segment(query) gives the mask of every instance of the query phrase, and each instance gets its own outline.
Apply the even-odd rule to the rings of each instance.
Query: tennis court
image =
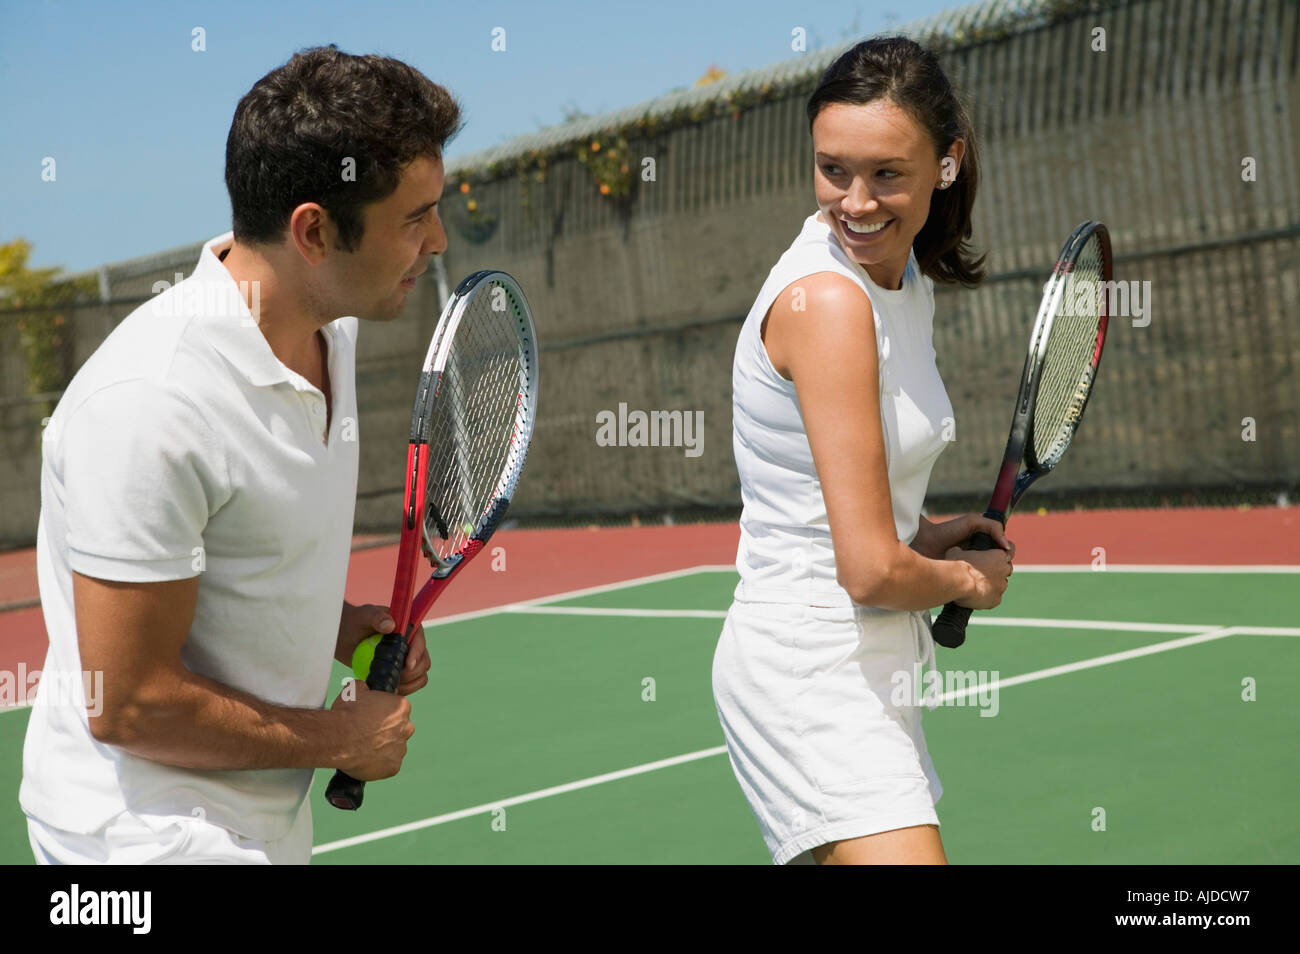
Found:
[[[1148,567],[1105,570],[1018,567],[1013,596],[999,610],[975,616],[970,638],[961,650],[939,650],[938,667],[996,679],[996,708],[950,700],[926,715],[927,739],[946,789],[938,808],[950,861],[968,863],[1293,863],[1300,854],[1293,804],[1300,777],[1291,689],[1300,677],[1300,628],[1285,626],[1284,597],[1295,591],[1296,569]],[[315,863],[768,863],[768,856],[728,764],[709,689],[712,653],[736,578],[731,566],[703,566],[460,615],[427,626],[434,665],[429,687],[412,698],[417,733],[400,776],[368,787],[365,808],[354,814],[334,811],[323,802],[324,772],[314,784]],[[0,712],[5,804],[15,806],[27,710]],[[0,823],[0,863],[31,863],[22,815],[13,810]]]

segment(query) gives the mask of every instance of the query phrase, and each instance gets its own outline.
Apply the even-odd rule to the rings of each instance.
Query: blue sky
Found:
[[[731,74],[789,59],[791,29],[805,27],[810,50],[832,46],[961,5],[951,0],[727,0],[719,2],[409,2],[405,0],[286,2],[73,2],[0,0],[0,243],[23,237],[34,245],[32,264],[82,269],[211,237],[229,229],[229,206],[223,182],[224,145],[234,107],[249,86],[300,48],[334,42],[347,52],[396,55],[453,91],[465,106],[467,126],[447,150],[453,158],[562,121],[569,109],[594,114],[631,105],[693,83],[714,64]],[[491,30],[506,28],[507,53],[491,52]],[[55,182],[41,181],[42,162],[47,155],[57,162]],[[206,51],[191,50],[191,31],[198,26],[206,32]]]

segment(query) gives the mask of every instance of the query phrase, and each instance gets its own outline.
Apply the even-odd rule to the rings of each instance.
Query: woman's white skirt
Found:
[[[939,825],[934,806],[943,791],[927,750],[921,724],[922,672],[934,655],[928,612],[889,611],[866,607],[826,608],[789,604],[737,601],[731,605],[715,654],[712,679],[715,702],[735,774],[757,820],[775,864],[786,864],[813,847],[835,841],[924,824]]]

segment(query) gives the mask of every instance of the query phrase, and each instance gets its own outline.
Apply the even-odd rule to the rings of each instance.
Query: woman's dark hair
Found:
[[[232,205],[233,230],[236,240],[253,244],[279,241],[294,208],[304,202],[320,202],[337,225],[342,250],[355,251],[363,235],[363,208],[390,195],[397,188],[403,168],[418,157],[440,157],[444,146],[461,128],[460,107],[448,91],[403,62],[378,55],[354,56],[332,45],[299,51],[288,62],[260,79],[238,104],[227,140],[225,178]]]
[[[933,192],[928,219],[914,240],[913,248],[920,270],[934,281],[976,286],[984,279],[984,256],[974,259],[967,240],[972,236],[971,216],[979,180],[979,156],[972,123],[933,53],[907,37],[897,36],[864,40],[837,58],[826,70],[807,104],[809,128],[825,106],[836,103],[862,106],[884,98],[909,114],[928,134],[934,144],[936,158],[942,157],[956,138],[965,140],[965,152],[956,180],[946,189]]]

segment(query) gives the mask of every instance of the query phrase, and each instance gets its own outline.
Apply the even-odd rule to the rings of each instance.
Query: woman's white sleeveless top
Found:
[[[741,329],[733,365],[733,448],[741,485],[743,508],[737,566],[740,576],[736,599],[827,606],[853,606],[848,593],[837,583],[834,551],[826,509],[793,382],[783,379],[773,367],[761,337],[761,324],[771,305],[786,287],[812,273],[831,272],[847,276],[868,295],[874,312],[881,385],[880,403],[893,514],[898,540],[909,544],[915,537],[932,466],[956,430],[952,407],[936,365],[932,340],[933,282],[919,272],[914,255],[909,256],[901,290],[883,289],[873,282],[864,268],[849,258],[831,229],[814,214],[808,217],[799,236],[773,267]]]

